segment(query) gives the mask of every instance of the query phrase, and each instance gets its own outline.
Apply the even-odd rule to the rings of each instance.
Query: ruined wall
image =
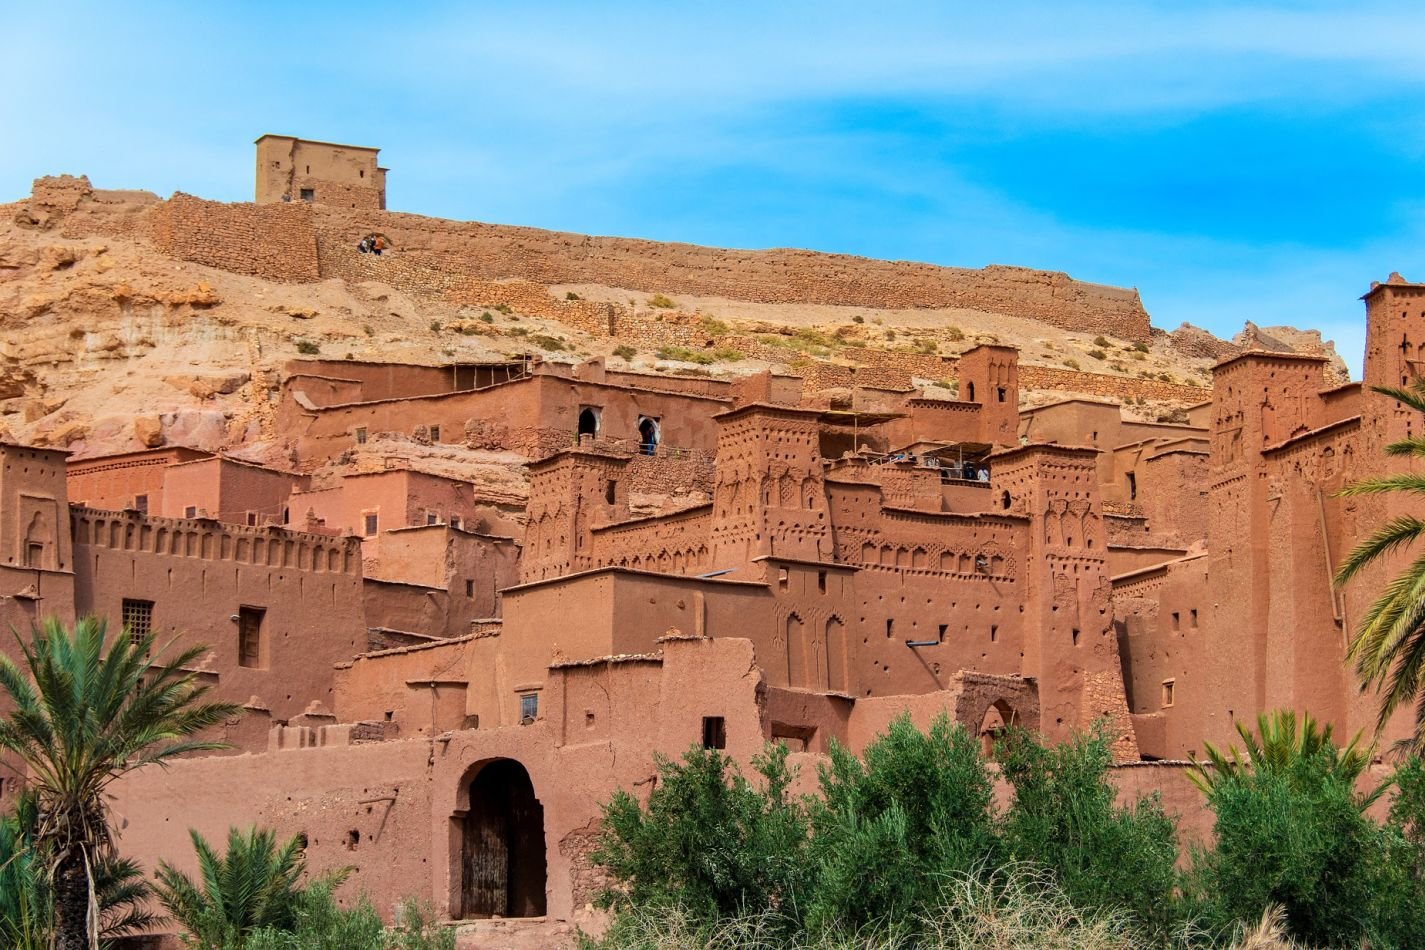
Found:
[[[799,250],[745,251],[545,231],[540,229],[426,218],[413,215],[320,208],[321,231],[335,242],[354,245],[364,231],[379,230],[419,263],[484,279],[518,278],[544,284],[597,283],[647,292],[725,297],[763,303],[793,302],[889,308],[964,307],[1038,319],[1068,329],[1147,341],[1150,323],[1136,291],[1076,281],[1061,273],[995,265],[979,270],[877,260]]]
[[[311,207],[303,202],[270,204],[224,203],[205,200],[181,193],[150,209],[145,215],[143,233],[161,252],[175,258],[238,273],[282,281],[304,282],[320,280]]]

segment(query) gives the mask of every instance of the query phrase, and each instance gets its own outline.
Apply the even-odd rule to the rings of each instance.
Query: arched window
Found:
[[[655,454],[657,445],[661,441],[658,420],[651,417],[639,416],[638,426],[640,453],[651,456]]]
[[[975,387],[974,382],[968,382],[966,388],[967,398],[969,402],[976,402]]]
[[[577,435],[580,440],[585,436],[596,437],[598,433],[600,424],[600,413],[597,407],[585,407],[579,412],[577,427]]]
[[[1010,493],[1007,491],[1003,491],[1001,497],[1001,505],[1004,510],[1009,510],[1011,507],[1012,501]]]

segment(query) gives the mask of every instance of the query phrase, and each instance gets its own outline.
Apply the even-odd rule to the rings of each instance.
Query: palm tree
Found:
[[[1193,759],[1193,767],[1187,777],[1205,793],[1210,794],[1217,786],[1250,770],[1261,773],[1284,774],[1297,762],[1317,756],[1326,756],[1330,771],[1352,787],[1369,766],[1373,748],[1361,745],[1362,734],[1358,732],[1344,747],[1337,747],[1333,740],[1333,728],[1330,723],[1320,724],[1308,713],[1303,713],[1299,721],[1295,712],[1287,710],[1258,714],[1256,732],[1240,720],[1235,723],[1236,730],[1243,741],[1243,751],[1232,745],[1224,752],[1209,742],[1204,743],[1206,760]],[[1357,800],[1362,812],[1376,801],[1391,784],[1386,782]]]
[[[26,789],[21,794],[12,813],[0,821],[0,945],[18,950],[47,950],[51,945],[53,905],[47,879],[36,853],[34,834],[39,818],[33,793]],[[146,902],[150,889],[138,864],[132,860],[118,857],[101,861],[94,869],[95,896],[100,915],[99,932],[102,939],[109,940],[143,931],[162,918],[148,909]]]
[[[302,838],[297,835],[278,848],[273,831],[253,828],[245,832],[235,828],[229,830],[226,853],[219,856],[200,833],[189,829],[198,861],[199,877],[197,881],[160,860],[155,891],[169,912],[203,946],[223,947],[239,945],[254,931],[264,928],[292,930],[298,899],[305,888],[298,883],[305,870]],[[323,886],[336,887],[350,871],[344,868],[317,879]]]
[[[1351,642],[1346,658],[1354,663],[1364,687],[1385,688],[1377,725],[1379,732],[1402,703],[1416,700],[1414,747],[1425,752],[1425,620],[1425,553],[1415,559],[1389,584],[1364,615]],[[1335,583],[1342,586],[1368,566],[1425,537],[1425,520],[1412,515],[1398,515],[1357,545],[1337,572]],[[1425,496],[1425,474],[1400,472],[1361,480],[1339,491],[1342,496],[1384,495]],[[1425,415],[1425,379],[1416,379],[1409,388],[1371,387],[1375,391]],[[1416,435],[1388,444],[1384,452],[1390,457],[1425,460],[1425,435]]]
[[[25,668],[0,655],[0,686],[15,711],[0,723],[0,749],[11,753],[24,763],[37,814],[34,837],[50,886],[54,910],[53,933],[56,950],[81,950],[98,947],[101,916],[94,888],[98,867],[115,856],[105,801],[106,790],[117,778],[147,765],[162,764],[183,753],[224,748],[224,744],[190,737],[236,713],[236,705],[202,701],[208,691],[187,668],[207,650],[198,645],[150,662],[154,636],[130,637],[128,630],[108,641],[104,620],[85,616],[70,630],[52,616],[34,627],[28,644],[17,635]]]

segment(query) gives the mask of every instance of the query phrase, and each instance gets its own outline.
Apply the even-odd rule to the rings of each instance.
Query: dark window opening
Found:
[[[429,440],[434,443],[440,440],[440,425],[431,425],[428,430],[429,436]]]
[[[519,696],[520,706],[520,721],[521,725],[535,722],[538,715],[538,695],[534,693],[524,693]]]
[[[1012,500],[1010,493],[1007,491],[1003,491],[1001,498],[1001,502],[1003,510],[1008,510],[1011,508]]]
[[[44,544],[40,542],[31,541],[26,543],[25,554],[25,566],[29,568],[41,568],[43,564],[44,552]]]
[[[314,201],[314,189],[306,188],[301,188],[299,194],[300,200],[307,201]]]
[[[184,517],[190,519],[197,517],[197,510],[196,506],[186,506],[184,512]]]
[[[616,503],[617,497],[617,484],[616,480],[607,480],[605,488],[605,498],[607,504],[612,505]]]
[[[1002,403],[1006,401],[1007,391],[1005,387],[997,387],[996,391],[997,397],[997,401]]]
[[[938,642],[944,643],[948,632],[948,624],[943,623],[938,625]]]
[[[1130,500],[1136,499],[1137,489],[1135,472],[1128,472],[1126,477]]]
[[[357,444],[366,444],[367,440],[367,431],[366,427],[357,427],[355,430],[355,440]]]
[[[239,608],[238,629],[238,642],[239,666],[249,668],[263,668],[263,628],[265,616],[265,609],[245,606]]]
[[[121,604],[121,618],[123,629],[127,632],[131,643],[136,644],[152,632],[152,613],[154,605],[154,601],[124,598]]]
[[[725,718],[720,716],[711,716],[702,718],[702,748],[707,749],[713,749],[722,750],[726,748],[726,739]]]
[[[147,515],[148,511],[148,497],[145,493],[134,497],[134,508],[141,514]]]
[[[825,593],[827,589],[827,571],[823,570],[818,571],[818,588],[821,593]]]
[[[468,598],[473,598],[474,594],[474,583],[473,579],[465,579],[465,596]]]
[[[1175,680],[1170,679],[1162,682],[1162,700],[1161,705],[1164,709],[1174,706]]]
[[[451,515],[449,519],[449,525],[453,528],[461,528],[462,524],[462,521],[460,517],[456,515]]]
[[[1198,612],[1195,608],[1190,610],[1190,627],[1194,629],[1198,628]]]
[[[998,626],[996,625],[991,625],[990,630],[990,642],[997,642]]]
[[[257,526],[258,522],[258,513],[253,511],[248,511],[246,514],[246,522],[248,526]]]
[[[1079,644],[1080,634],[1080,630],[1074,627],[1071,631],[1071,637],[1072,643],[1075,647]]]
[[[972,402],[976,402],[975,393],[975,385],[973,382],[969,382],[966,388],[968,401]]]
[[[425,522],[427,526],[430,526],[438,524],[438,513],[433,511],[426,511]]]
[[[1172,612],[1171,617],[1172,628],[1175,632],[1180,629],[1180,616],[1179,612]]]
[[[367,537],[373,537],[377,534],[378,528],[378,515],[375,513],[366,513],[364,516],[364,535]]]
[[[593,407],[585,407],[580,412],[577,424],[576,435],[581,438],[585,436],[593,437],[597,436],[600,421],[598,408]]]
[[[888,639],[893,637],[894,629],[894,621],[891,617],[886,620],[886,636]]]
[[[660,441],[659,423],[656,419],[649,417],[640,417],[637,425],[639,436],[640,452],[645,455],[651,456],[656,453],[656,448]]]

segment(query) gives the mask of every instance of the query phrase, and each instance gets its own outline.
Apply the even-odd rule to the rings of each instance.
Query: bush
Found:
[[[1111,345],[1108,339],[1102,335],[1099,335],[1094,338],[1094,346],[1101,348],[1107,348]]]
[[[365,324],[362,329],[364,333],[367,337],[371,337],[375,335],[375,332],[371,325]]]
[[[995,839],[990,812],[992,786],[976,741],[942,712],[924,734],[903,714],[866,747],[863,760],[833,743],[829,763],[819,768],[821,798],[810,805],[811,853],[818,883],[807,912],[814,927],[857,930],[869,924],[889,925],[929,911],[944,876],[965,873],[995,854]]]
[[[860,324],[864,324],[865,320],[864,316],[858,314],[851,317],[852,323]]]
[[[660,293],[652,296],[647,302],[650,307],[661,309],[673,309],[677,307],[677,303],[670,298]]]
[[[513,310],[507,303],[501,303],[494,306],[492,309],[504,315],[513,315]]]
[[[442,330],[442,323],[438,320],[432,320],[429,325],[430,332],[439,334]]]
[[[1133,343],[1132,349],[1136,352],[1147,353],[1149,349],[1147,344],[1141,341]]]
[[[1067,358],[1062,361],[1063,365],[1073,370],[1078,371],[1080,368],[1080,364],[1074,358]]]
[[[709,336],[716,337],[726,336],[731,332],[730,327],[722,321],[710,316],[704,316],[700,321],[700,329]]]
[[[602,895],[603,906],[649,909],[680,907],[696,925],[710,923],[750,909],[798,907],[805,882],[807,827],[803,810],[786,793],[792,776],[787,767],[785,747],[773,746],[753,761],[764,787],[755,789],[721,752],[693,747],[677,764],[659,756],[656,760],[658,779],[645,808],[629,793],[619,790],[604,808],[604,832],[592,858],[609,870],[619,886]]]
[[[945,331],[947,339],[953,342],[962,342],[965,338],[965,334],[962,329],[954,325],[949,325]]]
[[[730,347],[720,347],[712,350],[712,356],[714,361],[723,362],[736,362],[745,358],[745,354],[741,351]]]
[[[1176,915],[1174,867],[1177,855],[1174,822],[1165,814],[1156,796],[1138,799],[1130,808],[1115,805],[1116,791],[1106,777],[1112,758],[1106,733],[1101,729],[1052,747],[1042,746],[1021,729],[1011,730],[999,747],[1003,775],[1015,792],[1002,829],[1006,850],[1015,859],[1046,867],[1054,873],[1067,898],[1077,907],[1087,910],[1119,910],[1131,916],[1146,932],[1162,937],[1173,927]]]
[[[1130,358],[1136,361],[1142,361],[1146,360],[1146,351],[1135,350],[1129,353]]]
[[[488,324],[494,322],[494,317],[489,311],[485,311],[479,316],[479,320]]]
[[[558,338],[552,336],[541,334],[536,334],[529,337],[530,342],[536,346],[547,351],[561,351],[566,349],[566,345],[564,341]]]
[[[708,365],[715,361],[712,352],[690,349],[685,347],[668,345],[659,347],[655,352],[657,358],[666,360],[690,362],[702,365]]]
[[[565,295],[565,301],[578,301],[582,299],[579,294],[572,291],[568,291]]]
[[[318,344],[309,340],[303,339],[296,341],[295,345],[298,352],[307,355],[315,355],[319,353],[320,349]]]
[[[336,905],[329,885],[314,885],[298,898],[293,929],[264,928],[249,936],[240,950],[455,950],[455,932],[453,928],[440,927],[431,907],[409,899],[401,904],[399,925],[388,933],[376,911],[364,896],[349,910]]]
[[[1092,358],[1101,361],[1106,359],[1107,357],[1105,352],[1099,349],[1096,349],[1088,351],[1087,355]]]
[[[637,351],[634,347],[624,344],[616,347],[612,351],[614,355],[626,360],[631,360],[637,355]]]

